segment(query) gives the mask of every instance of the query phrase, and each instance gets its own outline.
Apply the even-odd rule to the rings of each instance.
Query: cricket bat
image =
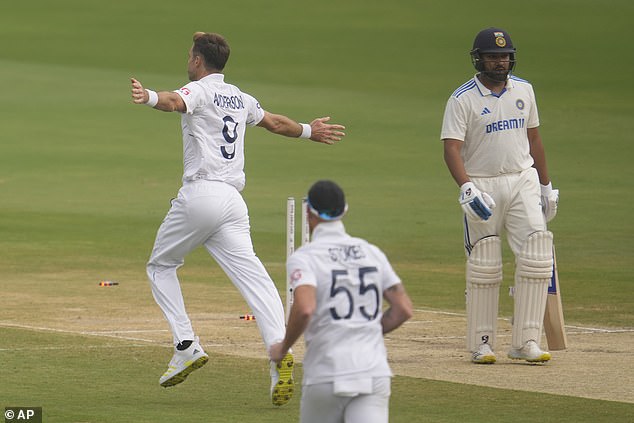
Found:
[[[549,286],[548,291],[544,320],[544,329],[546,336],[549,350],[554,351],[563,350],[567,348],[567,339],[564,324],[564,319],[560,291],[560,287],[557,268],[555,250],[553,245],[553,275]]]

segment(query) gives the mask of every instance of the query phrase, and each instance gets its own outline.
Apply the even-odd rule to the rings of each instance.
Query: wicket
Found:
[[[287,210],[286,221],[287,259],[294,253],[295,249],[295,197],[287,197]],[[303,197],[301,203],[301,245],[304,245],[309,242],[309,236],[310,236],[307,217],[308,209],[308,205],[307,198]],[[287,272],[286,279],[286,317],[287,321],[293,301],[293,291],[290,282],[290,276]]]

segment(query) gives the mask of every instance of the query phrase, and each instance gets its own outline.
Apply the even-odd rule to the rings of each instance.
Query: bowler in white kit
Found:
[[[464,244],[466,255],[467,347],[474,363],[487,364],[496,362],[495,342],[500,284],[503,280],[501,238],[504,232],[516,259],[512,337],[508,357],[529,362],[545,362],[551,359],[550,353],[541,349],[540,344],[548,287],[553,271],[553,237],[545,225],[556,215],[559,191],[553,189],[548,173],[544,149],[539,131],[539,117],[533,88],[530,83],[513,75],[516,50],[507,31],[497,28],[487,28],[477,34],[471,52],[472,61],[478,73],[454,92],[447,102],[442,125],[441,138],[444,144],[444,158],[450,172],[460,189],[459,202],[464,213]]]
[[[383,335],[395,329],[412,316],[412,304],[401,282],[383,252],[377,247],[360,238],[348,235],[341,220],[347,210],[344,194],[340,187],[332,181],[323,180],[315,183],[308,192],[308,222],[312,237],[310,242],[297,250],[286,262],[294,296],[284,340],[270,348],[271,360],[279,363],[303,332],[307,350],[303,362],[303,388],[300,409],[302,423],[384,423],[388,421],[391,370],[388,364]],[[390,307],[383,311],[383,299]]]
[[[186,310],[177,272],[187,254],[202,245],[226,273],[253,311],[266,348],[283,339],[285,331],[284,309],[277,289],[253,249],[247,207],[240,193],[245,186],[244,159],[245,130],[247,126],[260,126],[276,134],[309,139],[321,143],[332,144],[344,137],[343,126],[328,124],[329,117],[316,119],[309,124],[300,124],[285,116],[269,113],[262,108],[256,99],[224,81],[223,69],[229,57],[230,49],[225,39],[220,34],[197,32],[194,36],[187,63],[189,83],[177,90],[156,92],[144,88],[138,80],[131,78],[133,103],[147,105],[162,111],[181,113],[184,170],[181,187],[158,231],[147,268],[153,295],[169,324],[176,348],[167,370],[159,380],[160,386],[167,387],[183,382],[192,371],[204,365],[209,360],[194,332]],[[279,364],[271,363],[271,397],[274,405],[283,405],[291,398],[293,391],[293,356],[288,352]]]

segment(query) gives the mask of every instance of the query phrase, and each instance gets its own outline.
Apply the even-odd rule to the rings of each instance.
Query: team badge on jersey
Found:
[[[296,269],[291,272],[290,279],[291,285],[294,286],[302,278],[302,274],[300,269]]]
[[[516,99],[516,106],[519,110],[523,110],[525,106],[525,104],[523,100],[522,99],[518,99],[517,101]]]

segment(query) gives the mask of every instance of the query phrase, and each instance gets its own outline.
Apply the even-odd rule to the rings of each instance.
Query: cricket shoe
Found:
[[[162,387],[170,387],[176,385],[185,381],[189,374],[195,370],[200,368],[208,362],[209,358],[200,345],[198,337],[195,340],[187,349],[181,351],[176,350],[168,366],[167,370],[158,381]]]
[[[276,406],[282,406],[289,402],[293,395],[294,389],[294,380],[293,378],[294,362],[293,356],[289,351],[279,363],[271,362],[271,396],[272,404]]]
[[[492,364],[496,362],[496,357],[489,344],[483,342],[478,348],[475,352],[472,353],[472,362],[478,364]]]
[[[535,341],[529,339],[521,349],[512,348],[508,353],[508,357],[512,359],[519,360],[524,360],[528,362],[535,363],[541,363],[549,361],[551,359],[551,355],[549,352],[541,350]]]

